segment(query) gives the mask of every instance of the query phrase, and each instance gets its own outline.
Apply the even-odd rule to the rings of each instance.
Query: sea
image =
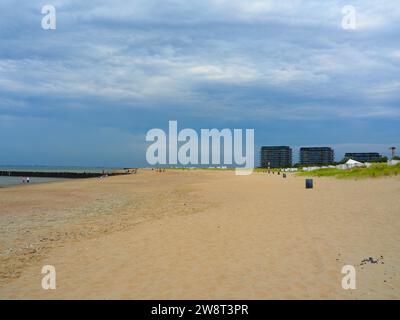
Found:
[[[0,171],[17,171],[40,172],[74,172],[81,173],[85,172],[90,173],[98,173],[107,172],[109,173],[114,171],[124,169],[117,167],[83,167],[73,166],[69,167],[63,166],[0,166]],[[25,177],[18,177],[0,176],[0,187],[5,187],[15,185],[24,185],[23,181]],[[70,180],[63,178],[56,178],[34,177],[30,177],[30,184],[44,183],[61,181],[66,180]]]

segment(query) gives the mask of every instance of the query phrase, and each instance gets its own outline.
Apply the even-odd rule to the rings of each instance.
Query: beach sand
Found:
[[[332,178],[314,178],[314,189],[305,190],[303,177],[289,176],[285,179],[277,175],[258,173],[248,176],[237,176],[231,171],[189,170],[168,170],[164,174],[141,169],[138,174],[100,179],[77,180],[38,185],[20,186],[0,189],[0,299],[11,299],[271,299],[400,299],[400,177],[359,180],[340,180]],[[43,290],[41,286],[43,265],[54,265],[57,273],[57,290]],[[341,269],[345,265],[354,265],[356,272],[356,290],[344,290],[341,285],[342,277]],[[369,256],[378,259],[378,263],[360,263]]]

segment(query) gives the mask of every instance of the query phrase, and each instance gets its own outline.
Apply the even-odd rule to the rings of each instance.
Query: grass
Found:
[[[309,172],[303,171],[296,174],[302,176],[329,177],[344,178],[369,178],[382,177],[395,176],[400,175],[400,164],[393,166],[389,166],[386,164],[374,164],[367,168],[365,167],[342,170],[335,168],[320,169]]]

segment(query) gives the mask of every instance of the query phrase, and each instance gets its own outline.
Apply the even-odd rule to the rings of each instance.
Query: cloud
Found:
[[[251,127],[260,121],[298,122],[298,127],[293,127],[294,142],[305,124],[311,121],[369,121],[365,128],[365,139],[371,136],[377,127],[394,132],[399,120],[400,47],[398,43],[400,8],[394,1],[352,1],[357,13],[357,28],[354,32],[341,29],[342,8],[348,1],[296,0],[292,1],[250,0],[174,0],[158,1],[154,0],[114,1],[112,5],[107,0],[55,0],[51,2],[57,8],[57,30],[47,31],[41,29],[41,6],[48,3],[41,1],[3,0],[0,6],[3,17],[0,22],[0,116],[46,120],[75,126],[75,130],[84,132],[84,126],[113,128],[117,131],[135,135],[144,134],[147,127],[158,126],[171,119],[184,119],[187,127],[199,125],[215,126],[233,123],[238,127]]]

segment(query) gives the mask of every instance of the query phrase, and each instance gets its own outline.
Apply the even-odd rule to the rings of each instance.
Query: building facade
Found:
[[[307,166],[320,165],[326,165],[333,164],[334,162],[334,151],[332,148],[328,147],[304,147],[300,148],[300,164],[303,165]]]
[[[266,168],[277,168],[292,167],[292,149],[287,146],[261,146],[260,161],[260,166]]]
[[[362,162],[378,161],[382,156],[378,153],[374,152],[371,152],[367,153],[345,153],[345,158],[350,159],[351,159]]]

